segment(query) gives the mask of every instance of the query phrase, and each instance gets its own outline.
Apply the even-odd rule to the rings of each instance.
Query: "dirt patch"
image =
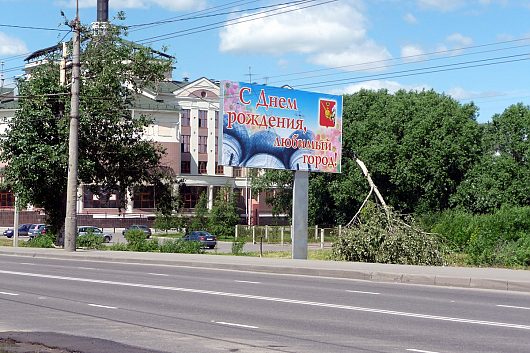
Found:
[[[0,337],[0,353],[79,353],[75,351],[66,350],[58,348],[50,347],[40,344],[25,342],[19,342],[9,338],[5,339]]]

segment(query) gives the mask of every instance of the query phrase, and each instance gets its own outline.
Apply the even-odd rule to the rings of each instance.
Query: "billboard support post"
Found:
[[[308,251],[307,245],[308,243],[308,200],[309,178],[309,171],[295,171],[294,179],[293,196],[292,223],[293,234],[292,235],[292,259],[307,259]]]

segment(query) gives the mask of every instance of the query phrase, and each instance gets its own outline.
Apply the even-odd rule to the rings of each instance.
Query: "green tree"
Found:
[[[310,180],[309,211],[310,223],[329,224],[347,223],[355,213],[369,191],[369,186],[355,160],[356,155],[365,163],[373,179],[386,201],[396,209],[406,212],[424,212],[448,209],[451,195],[456,191],[470,165],[474,164],[481,154],[480,139],[481,129],[476,121],[477,109],[473,104],[462,105],[451,97],[431,91],[399,91],[392,95],[385,90],[375,91],[362,90],[358,93],[343,96],[343,149],[340,174],[311,173]],[[268,203],[281,205],[283,210],[289,210],[291,196],[292,174],[290,179],[275,171],[267,171],[256,185],[277,186],[284,191]]]
[[[485,125],[482,142],[483,152],[479,162],[470,169],[465,179],[452,199],[455,205],[460,206],[474,213],[492,213],[503,205],[524,206],[530,205],[530,107],[520,103],[509,107],[501,114],[497,114],[492,118],[492,122]]]
[[[155,185],[158,194],[165,195],[174,187],[175,179],[161,163],[161,157],[165,152],[161,146],[142,138],[143,130],[152,121],[149,117],[132,113],[135,94],[145,87],[156,85],[170,68],[172,61],[154,56],[153,51],[122,39],[123,27],[110,26],[105,35],[95,37],[89,30],[84,33],[81,60],[79,139],[79,181],[98,193],[102,190],[119,194],[123,208],[128,190],[139,185]],[[0,159],[7,164],[5,171],[5,183],[13,190],[22,204],[28,203],[45,209],[52,232],[61,232],[64,226],[68,152],[68,121],[69,103],[68,88],[59,85],[59,69],[57,57],[51,56],[47,63],[33,69],[30,77],[19,81],[20,107],[0,143]],[[163,197],[157,205],[163,208],[173,198]]]
[[[363,91],[345,98],[343,139],[344,143],[345,175],[356,179],[356,181],[342,180],[348,183],[338,190],[346,190],[359,183],[359,178],[363,178],[357,166],[351,162],[351,154],[355,152],[366,164],[375,183],[389,203],[397,209],[407,212],[425,212],[443,210],[449,207],[449,199],[463,179],[467,169],[479,158],[481,151],[479,143],[481,131],[476,121],[477,109],[473,104],[462,105],[451,97],[431,91],[399,91],[393,95],[384,90],[378,92]],[[331,183],[335,189],[341,186]]]
[[[251,186],[254,193],[261,193],[267,190],[274,189],[274,193],[269,193],[266,198],[265,202],[272,206],[272,212],[273,216],[276,216],[284,214],[291,216],[292,212],[292,191],[294,179],[294,175],[292,171],[276,170],[272,170],[272,169],[253,174],[251,180]]]
[[[230,237],[234,236],[234,227],[240,222],[240,218],[233,191],[226,187],[222,187],[214,201],[213,206],[210,212],[209,221],[209,230],[217,236]]]
[[[190,223],[189,227],[191,231],[196,230],[203,230],[207,229],[209,212],[207,202],[208,204],[208,198],[206,192],[202,192],[200,195],[196,205],[195,206],[195,212]]]

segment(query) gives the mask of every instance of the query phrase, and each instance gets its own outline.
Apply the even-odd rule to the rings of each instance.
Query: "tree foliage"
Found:
[[[477,109],[473,104],[462,105],[450,97],[433,91],[399,91],[392,95],[385,90],[375,91],[362,90],[356,94],[344,95],[342,173],[336,174],[312,173],[310,177],[309,214],[310,222],[324,225],[346,223],[350,220],[369,191],[369,186],[354,159],[355,154],[366,164],[375,183],[389,204],[403,212],[421,212],[443,210],[450,206],[450,198],[464,178],[467,170],[479,157],[481,152],[480,141],[481,129],[476,121]],[[276,171],[268,171],[258,179],[265,179],[267,186],[277,185],[281,191],[271,204],[281,204],[283,212],[288,210],[292,196],[289,182]]]
[[[154,85],[163,79],[171,64],[169,60],[155,57],[150,49],[122,40],[123,30],[120,26],[110,26],[106,35],[95,36],[88,31],[83,34],[81,61],[79,136],[79,181],[88,186],[97,194],[102,191],[119,194],[123,207],[127,197],[127,191],[138,185],[155,185],[161,198],[158,207],[172,202],[171,191],[175,178],[160,162],[165,150],[159,145],[142,138],[143,130],[152,121],[148,116],[133,114],[134,94],[145,87]],[[59,85],[59,68],[56,57],[50,57],[47,63],[34,68],[30,77],[19,81],[20,107],[0,143],[2,161],[8,163],[5,170],[5,180],[23,204],[30,204],[44,209],[53,232],[61,230],[64,225],[68,155],[69,100],[68,88]]]
[[[195,206],[195,211],[194,215],[191,220],[189,226],[189,231],[200,230],[205,230],[208,225],[208,218],[209,214],[208,205],[208,196],[206,192],[202,192],[200,195],[196,205]]]
[[[210,209],[209,224],[209,231],[218,236],[229,237],[234,236],[234,228],[240,222],[240,218],[234,194],[227,186],[220,189],[220,190],[215,199],[211,211]]]
[[[294,174],[290,171],[276,170],[263,170],[259,173],[255,173],[252,175],[251,184],[253,192],[257,193],[261,193],[274,188],[275,193],[267,195],[266,202],[272,206],[272,212],[274,216],[285,214],[290,216],[292,213],[292,191],[294,178]]]
[[[470,170],[466,176],[466,180],[461,185],[452,200],[454,204],[476,213],[490,213],[504,205],[511,205],[526,206],[530,205],[530,108],[521,104],[509,106],[502,114],[493,116],[491,123],[486,124],[484,131],[484,137],[482,141],[483,153],[480,159]]]
[[[390,211],[389,215],[372,203],[368,203],[367,207],[363,208],[359,222],[351,227],[343,230],[343,234],[333,245],[333,257],[338,260],[385,263],[417,265],[442,265],[444,260],[444,248],[436,234],[430,234],[423,231],[416,225],[414,220],[411,216],[403,218],[396,212]]]

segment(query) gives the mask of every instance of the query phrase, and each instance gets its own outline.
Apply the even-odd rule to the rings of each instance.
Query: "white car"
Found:
[[[104,242],[109,243],[112,239],[112,234],[110,233],[104,233],[102,229],[95,226],[81,226],[79,227],[78,228],[78,234],[79,236],[91,234],[97,235],[102,237]]]

